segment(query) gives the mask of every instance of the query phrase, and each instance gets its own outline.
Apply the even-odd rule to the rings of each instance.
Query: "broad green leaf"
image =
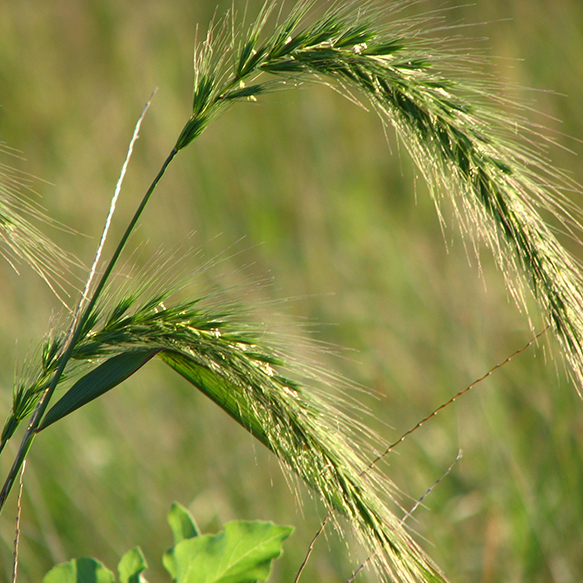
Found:
[[[168,515],[168,522],[172,531],[175,545],[183,540],[193,538],[199,536],[200,534],[193,517],[191,515],[185,507],[175,502],[172,504],[171,509]]]
[[[136,547],[123,555],[118,566],[118,571],[120,578],[120,583],[142,583],[144,580],[140,574],[148,567],[140,547]]]
[[[44,577],[42,583],[115,583],[114,575],[101,563],[91,558],[84,557],[54,566]]]
[[[283,541],[294,531],[292,527],[279,526],[266,522],[253,522],[235,521],[225,525],[225,530],[215,535],[206,535],[184,540],[164,555],[163,559],[164,565],[177,583],[252,583],[266,580],[270,574],[271,561],[280,555]]]
[[[177,575],[179,570],[177,559],[174,553],[174,549],[177,547],[174,547],[163,555],[162,560],[164,566],[171,576],[174,582],[176,583],[177,579]],[[195,540],[193,539],[186,539],[189,540]]]
[[[115,387],[134,373],[159,352],[157,348],[131,351],[114,356],[97,367],[78,380],[56,404],[46,414],[40,426],[40,431]]]

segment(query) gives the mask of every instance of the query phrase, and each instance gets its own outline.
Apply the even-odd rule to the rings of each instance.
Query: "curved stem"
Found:
[[[41,397],[24,436],[12,467],[0,492],[0,512],[1,512],[31,446],[42,418],[67,364],[71,357],[74,347],[104,288],[127,242],[155,189],[170,163],[177,153],[175,147],[164,162],[160,170],[148,189],[119,243],[97,285],[87,306],[73,323],[70,338],[60,360],[59,366],[50,384]]]

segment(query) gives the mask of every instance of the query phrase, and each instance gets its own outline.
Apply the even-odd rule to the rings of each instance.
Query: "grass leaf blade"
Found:
[[[88,373],[76,382],[58,402],[48,411],[39,427],[40,431],[115,387],[132,375],[148,361],[157,354],[158,349],[146,349],[144,350],[135,350],[119,354],[109,359]]]
[[[163,351],[159,355],[163,361],[217,404],[265,445],[270,448],[268,439],[262,424],[253,413],[249,404],[237,385],[226,381],[224,377],[195,362],[187,356],[178,353]]]

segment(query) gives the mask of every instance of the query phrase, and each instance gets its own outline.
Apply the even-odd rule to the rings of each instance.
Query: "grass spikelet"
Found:
[[[286,469],[294,473],[315,492],[335,519],[343,516],[378,564],[380,572],[398,581],[443,581],[441,575],[403,527],[400,519],[391,512],[380,497],[393,499],[394,490],[389,480],[369,464],[374,455],[369,446],[372,435],[354,416],[354,411],[348,402],[323,396],[320,387],[334,381],[333,375],[298,363],[286,355],[275,338],[261,326],[254,325],[231,302],[213,294],[185,301],[172,302],[172,290],[152,292],[152,286],[139,283],[114,299],[108,291],[99,302],[76,342],[59,385],[70,385],[80,377],[87,378],[103,364],[132,353],[158,357],[216,403],[274,453]],[[48,337],[42,350],[42,365],[36,373],[29,371],[19,382],[12,420],[7,423],[5,433],[31,412],[58,365],[56,355],[61,353],[63,335]],[[73,410],[62,403],[80,398],[66,393],[47,414],[38,432]],[[343,521],[336,520],[337,527],[345,528]]]
[[[583,278],[579,266],[560,243],[540,214],[549,212],[569,234],[580,232],[580,221],[563,194],[566,190],[580,192],[580,187],[553,168],[537,145],[545,140],[519,116],[500,114],[500,106],[511,107],[495,94],[496,86],[484,79],[474,82],[466,67],[477,59],[465,54],[456,56],[454,43],[430,39],[423,30],[429,23],[420,19],[379,25],[379,13],[390,18],[404,3],[386,9],[374,3],[344,6],[333,5],[323,16],[307,24],[311,3],[299,2],[284,21],[275,24],[271,36],[264,32],[273,5],[268,3],[250,32],[235,31],[229,44],[224,33],[215,48],[209,35],[195,55],[195,102],[199,102],[177,145],[178,150],[199,134],[214,115],[232,102],[311,80],[330,85],[352,99],[355,90],[371,103],[385,124],[393,126],[429,185],[437,204],[447,195],[453,207],[461,230],[485,241],[493,252],[518,303],[524,303],[524,290],[530,289],[550,323],[572,371],[580,394],[583,384]],[[206,85],[213,88],[202,101],[196,97]],[[269,73],[272,79],[264,80],[263,73]]]

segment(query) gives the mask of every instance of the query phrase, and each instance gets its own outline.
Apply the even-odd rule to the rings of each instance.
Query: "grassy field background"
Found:
[[[240,286],[243,304],[257,304],[257,318],[298,322],[314,339],[339,346],[340,357],[318,355],[323,365],[373,390],[376,396],[357,395],[376,415],[375,427],[389,444],[446,400],[531,340],[528,318],[516,308],[486,249],[478,267],[449,218],[443,233],[432,202],[405,152],[389,133],[388,146],[379,119],[323,87],[307,86],[231,109],[175,160],[134,237],[137,265],[164,249],[200,249],[200,253],[177,262],[176,271],[193,272],[193,293],[212,283],[223,288]],[[172,543],[165,516],[174,499],[189,507],[204,531],[214,531],[230,519],[264,519],[297,526],[272,581],[291,583],[324,512],[302,489],[303,507],[297,503],[274,458],[219,409],[157,363],[151,363],[124,386],[48,430],[34,443],[24,488],[19,583],[37,582],[53,563],[89,554],[113,567],[123,552],[140,544],[150,562],[149,581],[164,581],[160,556]],[[2,161],[40,178],[32,182],[49,214],[79,234],[52,229],[49,235],[89,265],[133,127],[153,88],[159,88],[141,131],[110,240],[112,246],[190,113],[193,46],[197,22],[204,32],[214,12],[223,14],[230,2],[77,0],[6,0],[0,8],[0,140],[22,152],[22,159],[3,157]],[[583,576],[583,404],[546,339],[508,364],[402,443],[385,466],[407,509],[447,470],[461,448],[464,457],[417,510],[411,524],[424,547],[453,582],[579,582]],[[583,5],[577,0],[484,0],[443,12],[447,23],[469,25],[441,33],[467,36],[469,46],[491,56],[491,72],[517,87],[504,95],[532,104],[531,120],[547,126],[560,145],[549,149],[549,157],[582,183],[583,93]],[[19,276],[3,261],[0,266],[0,411],[8,411],[15,366],[40,340],[60,308],[54,297],[25,267]],[[345,582],[362,557],[332,532],[318,543],[303,580],[307,582]],[[0,581],[10,581],[16,500],[14,494],[0,524]],[[409,15],[443,6],[429,0],[408,8]],[[200,265],[215,257],[214,265],[199,275]],[[14,447],[0,462],[4,475]],[[249,0],[249,14],[257,12],[257,2]],[[581,246],[568,243],[581,260]],[[544,327],[533,311],[536,329]]]

